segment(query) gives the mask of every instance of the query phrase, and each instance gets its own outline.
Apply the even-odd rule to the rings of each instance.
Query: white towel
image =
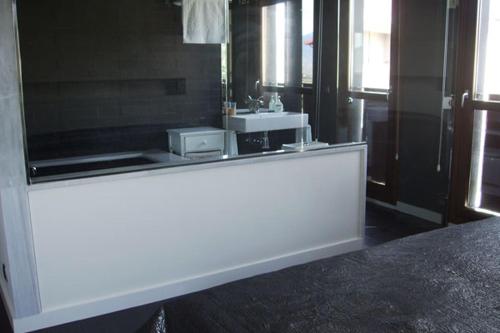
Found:
[[[184,43],[203,44],[219,44],[226,43],[229,32],[228,26],[229,0],[182,0],[183,16],[183,33]]]

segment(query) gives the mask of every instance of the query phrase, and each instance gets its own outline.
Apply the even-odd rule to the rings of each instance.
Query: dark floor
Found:
[[[371,204],[367,204],[366,215],[366,224],[365,245],[368,247],[377,245],[392,240],[436,229],[439,225],[408,215],[394,211]],[[38,331],[38,333],[97,333],[101,332],[112,333],[130,333],[134,332],[144,324],[155,312],[159,308],[159,304],[152,304],[141,307],[81,321],[49,329]],[[12,332],[2,302],[0,302],[0,332]]]
[[[367,247],[373,246],[397,239],[435,229],[442,227],[438,224],[434,223],[415,217],[369,203],[367,203],[366,216],[365,243]]]

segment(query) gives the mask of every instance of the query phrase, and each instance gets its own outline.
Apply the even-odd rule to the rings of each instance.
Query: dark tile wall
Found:
[[[190,45],[182,43],[182,21],[181,8],[169,5],[165,0],[89,0],[85,1],[69,0],[19,0],[19,22],[26,124],[30,158],[35,159],[134,149],[167,148],[165,129],[173,127],[206,125],[221,126],[220,45]]]

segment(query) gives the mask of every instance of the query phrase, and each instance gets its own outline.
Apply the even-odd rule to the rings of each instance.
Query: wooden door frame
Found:
[[[474,110],[491,108],[491,103],[478,101],[473,99],[474,91],[475,66],[479,1],[475,0],[461,0],[458,9],[459,25],[457,54],[455,64],[455,71],[456,75],[453,89],[455,98],[453,102],[454,126],[454,139],[451,170],[448,211],[448,221],[454,223],[462,223],[487,217],[488,215],[467,207],[471,164],[474,114]],[[469,98],[464,99],[464,92],[469,92]],[[500,106],[494,108],[500,110]]]

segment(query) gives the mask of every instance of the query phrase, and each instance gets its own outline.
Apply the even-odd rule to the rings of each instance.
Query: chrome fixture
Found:
[[[271,149],[270,147],[269,132],[267,131],[262,131],[264,132],[252,133],[251,133],[246,137],[245,142],[248,144],[260,146],[263,150],[267,150]]]
[[[253,113],[258,113],[260,112],[260,108],[262,107],[264,103],[263,100],[263,96],[254,99],[249,95],[247,100],[246,103],[248,106],[250,112]]]
[[[255,83],[254,87],[255,89],[256,94],[259,94],[259,91],[261,84],[260,80],[256,80]]]
[[[269,138],[268,131],[264,131],[263,133],[262,140],[263,141],[262,146],[263,149],[270,149]]]

